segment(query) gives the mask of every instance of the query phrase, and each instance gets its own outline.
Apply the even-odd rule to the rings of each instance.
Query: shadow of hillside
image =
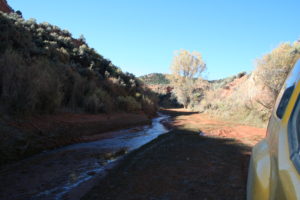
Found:
[[[83,199],[121,199],[125,200],[142,199],[170,199],[174,200],[185,199],[246,199],[246,182],[250,148],[239,143],[232,139],[213,138],[200,136],[197,132],[186,130],[174,130],[161,136],[125,157],[118,167],[114,169],[89,192]]]

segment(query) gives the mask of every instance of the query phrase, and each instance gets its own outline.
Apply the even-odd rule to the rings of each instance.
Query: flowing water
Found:
[[[76,144],[40,154],[32,157],[0,171],[0,199],[19,199],[31,199],[36,200],[59,199],[80,199],[99,179],[105,175],[107,171],[117,164],[117,161],[127,153],[151,141],[161,134],[163,134],[169,131],[163,126],[162,121],[168,119],[167,115],[159,114],[159,117],[153,119],[151,125],[123,130],[115,132],[101,134],[105,139],[95,140],[97,141]]]

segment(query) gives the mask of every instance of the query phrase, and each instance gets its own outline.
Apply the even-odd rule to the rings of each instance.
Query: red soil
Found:
[[[6,0],[0,0],[0,11],[7,13],[9,13],[13,12],[13,9],[8,5]]]
[[[211,116],[204,114],[195,113],[193,114],[180,116],[175,118],[172,125],[176,127],[185,127],[195,129],[203,133],[208,136],[213,136],[225,138],[233,138],[247,145],[253,146],[259,141],[265,137],[266,133],[266,129],[243,125],[235,124],[237,123],[231,122],[221,121]],[[171,111],[183,112],[183,109],[172,109]]]
[[[26,118],[6,120],[0,118],[0,128],[3,132],[0,132],[0,166],[9,162],[18,160],[41,152],[47,150],[75,143],[89,141],[98,139],[100,137],[106,137],[98,135],[106,132],[128,128],[151,123],[150,118],[143,113],[125,113],[103,114],[96,114],[98,115],[88,114],[62,113],[52,115],[43,115]]]
[[[104,132],[112,130],[115,130],[119,128],[127,128],[126,124],[145,122],[145,121],[149,120],[145,114],[141,113],[125,113],[103,114],[87,114],[65,113],[60,113],[52,115],[44,115],[31,117],[24,119],[12,122],[9,124],[25,131],[33,131],[38,130],[45,131],[50,130],[58,126],[73,127],[77,127],[81,129],[83,125],[87,130],[84,132],[89,132],[89,135],[96,133]],[[87,127],[90,125],[99,127],[95,130],[92,130],[91,127]],[[107,126],[109,125],[115,125],[113,126]]]
[[[251,147],[258,139],[263,137],[266,130],[248,126],[242,126],[231,122],[221,121],[207,115],[200,114],[182,109],[169,109],[162,112],[171,115],[171,120],[165,123],[173,127],[173,130],[130,154],[115,168],[110,171],[106,177],[98,182],[94,188],[83,197],[84,200],[111,199],[133,200],[134,199],[169,199],[176,200],[187,199],[191,200],[206,199],[221,199],[240,200],[246,198],[246,188],[249,159],[251,152]],[[199,132],[203,132],[208,137],[204,137]]]

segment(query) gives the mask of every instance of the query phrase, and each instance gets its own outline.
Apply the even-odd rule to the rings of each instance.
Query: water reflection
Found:
[[[161,122],[168,119],[168,115],[159,114],[159,117],[153,119],[151,125],[114,132],[113,134],[109,134],[109,138],[96,141],[71,145],[52,152],[52,154],[58,154],[64,152],[68,152],[68,154],[81,154],[80,160],[74,163],[76,166],[68,167],[77,173],[73,179],[68,178],[55,187],[47,189],[35,195],[31,199],[76,199],[76,198],[80,199],[81,195],[75,197],[68,194],[77,189],[83,183],[89,181],[105,172],[105,170],[112,168],[115,162],[126,153],[138,148],[143,145],[151,141],[160,135],[168,132],[168,131]],[[95,156],[90,156],[90,154],[97,155],[95,160]],[[85,155],[83,157],[82,155],[84,151]],[[77,166],[77,168],[73,168]]]

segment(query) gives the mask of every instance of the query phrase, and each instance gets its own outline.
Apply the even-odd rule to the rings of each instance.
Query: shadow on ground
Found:
[[[190,115],[199,113],[199,112],[183,111],[182,110],[178,111],[173,109],[174,110],[168,109],[163,109],[159,111],[161,112],[161,113],[169,115],[173,117],[182,116]]]
[[[125,157],[118,167],[110,171],[107,176],[98,183],[83,199],[88,200],[96,199],[133,200],[149,199],[150,200],[158,199],[162,200],[197,199],[245,199],[246,193],[246,184],[247,170],[250,148],[241,144],[234,140],[230,139],[225,139],[204,137],[193,131],[177,129],[161,136]]]

